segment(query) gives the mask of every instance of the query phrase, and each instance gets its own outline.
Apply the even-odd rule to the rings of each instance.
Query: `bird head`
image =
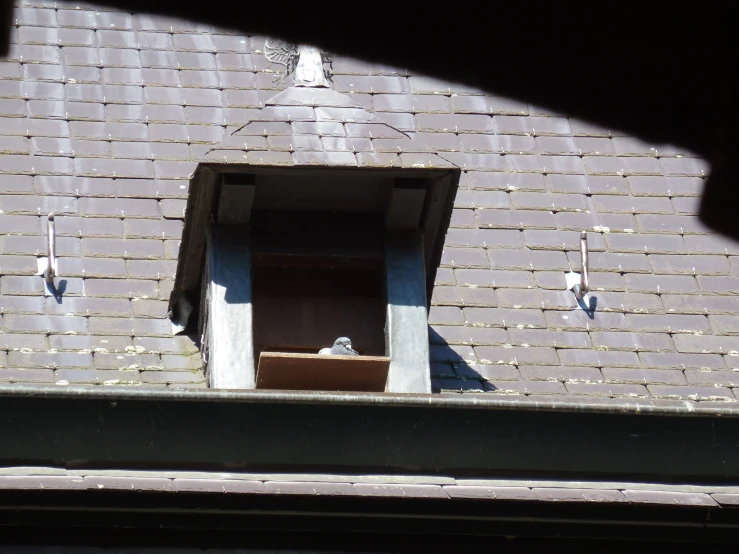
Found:
[[[347,337],[340,337],[335,341],[334,345],[337,346],[343,346],[349,349],[351,349],[351,339]]]

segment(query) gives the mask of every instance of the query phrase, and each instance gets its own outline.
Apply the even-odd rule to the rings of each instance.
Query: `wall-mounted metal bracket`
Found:
[[[38,259],[38,270],[37,274],[43,276],[45,284],[45,296],[55,296],[59,294],[54,283],[54,279],[58,274],[57,268],[56,247],[55,218],[54,213],[49,213],[47,223],[47,256]]]
[[[584,301],[589,291],[589,253],[587,241],[587,232],[581,232],[580,243],[581,267],[580,273],[570,272],[566,274],[567,290],[572,290],[578,302]]]

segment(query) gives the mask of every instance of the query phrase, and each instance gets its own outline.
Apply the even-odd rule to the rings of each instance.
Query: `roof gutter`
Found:
[[[736,411],[727,408],[720,412],[706,408],[689,413],[684,403],[607,403],[527,400],[519,397],[286,392],[270,391],[161,390],[97,387],[1,386],[0,407],[4,422],[0,427],[0,466],[58,466],[72,468],[150,469],[266,472],[443,475],[463,477],[633,481],[647,480],[666,483],[733,483],[739,473]]]
[[[570,397],[558,398],[539,396],[478,394],[473,393],[457,394],[421,394],[256,390],[192,389],[155,389],[107,386],[65,386],[16,384],[12,385],[0,385],[0,397],[22,397],[69,399],[111,399],[165,402],[187,402],[319,405],[374,406],[415,408],[491,410],[519,411],[648,415],[682,417],[715,417],[734,418],[739,417],[739,402],[697,402],[686,400],[603,398],[586,399],[582,397]]]

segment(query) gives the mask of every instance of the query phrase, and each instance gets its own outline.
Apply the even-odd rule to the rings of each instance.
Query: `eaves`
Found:
[[[739,445],[735,442],[739,411],[729,405],[703,408],[699,403],[660,401],[563,401],[521,396],[507,397],[257,391],[180,390],[169,391],[99,387],[64,387],[14,385],[0,387],[0,413],[4,413],[4,425],[0,427],[0,464],[84,468],[267,471],[321,473],[453,475],[458,478],[514,478],[631,481],[649,480],[667,483],[733,483],[739,473]]]

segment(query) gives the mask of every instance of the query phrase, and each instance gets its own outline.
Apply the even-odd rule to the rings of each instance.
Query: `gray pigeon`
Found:
[[[357,356],[360,354],[351,348],[351,340],[346,337],[341,337],[335,340],[333,347],[330,348],[330,355],[340,355]],[[324,352],[327,349],[323,349]]]

